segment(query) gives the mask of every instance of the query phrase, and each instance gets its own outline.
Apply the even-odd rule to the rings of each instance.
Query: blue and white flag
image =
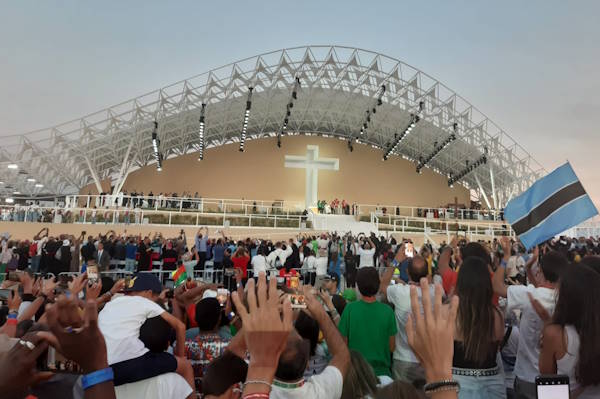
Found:
[[[546,176],[537,181],[526,191],[510,201],[506,206],[504,212],[505,219],[509,222],[523,244],[528,249],[551,238],[560,233],[598,214],[597,209],[581,184],[569,163],[567,162]]]

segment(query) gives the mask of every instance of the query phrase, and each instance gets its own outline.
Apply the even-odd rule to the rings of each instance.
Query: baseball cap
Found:
[[[357,295],[355,290],[349,288],[345,290],[344,290],[341,296],[348,302],[353,302],[357,300]]]
[[[155,293],[159,294],[162,290],[162,285],[159,279],[154,274],[150,273],[138,273],[129,281],[129,286],[124,289],[125,292],[137,292],[150,290]]]
[[[325,280],[338,281],[338,277],[337,274],[333,273],[329,273],[322,278]]]

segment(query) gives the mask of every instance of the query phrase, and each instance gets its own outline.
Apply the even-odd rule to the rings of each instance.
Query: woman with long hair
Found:
[[[578,264],[570,266],[560,279],[557,303],[550,324],[546,326],[543,332],[542,345],[539,361],[540,374],[564,374],[570,377],[571,398],[600,398],[600,340],[600,315],[597,311],[600,307],[600,275],[584,264]]]
[[[373,397],[375,395],[379,381],[372,367],[360,353],[350,349],[350,365],[344,378],[343,389],[341,399],[360,399]]]
[[[492,304],[493,291],[487,262],[479,257],[470,256],[465,259],[459,271],[455,294],[460,298],[456,321],[456,334],[454,339],[453,376],[460,384],[459,399],[484,398],[492,399],[497,398],[502,399],[506,398],[506,390],[503,377],[496,362],[499,346],[504,334],[504,325],[502,313]]]

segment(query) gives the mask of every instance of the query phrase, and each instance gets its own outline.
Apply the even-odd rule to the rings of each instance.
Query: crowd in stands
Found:
[[[570,377],[571,398],[600,398],[600,347],[596,340],[600,335],[600,240],[596,238],[556,238],[528,251],[508,237],[475,243],[456,237],[449,243],[415,245],[408,239],[334,233],[317,236],[306,235],[279,242],[257,238],[235,241],[222,232],[201,228],[194,237],[138,236],[112,231],[96,236],[67,236],[44,229],[29,240],[15,240],[3,233],[0,254],[1,299],[0,318],[0,397],[5,398],[250,398],[322,398],[326,399],[391,398],[536,398],[535,377],[541,374],[564,374]],[[155,270],[169,271],[170,279],[156,277]],[[101,275],[92,276],[91,267],[97,266]]]

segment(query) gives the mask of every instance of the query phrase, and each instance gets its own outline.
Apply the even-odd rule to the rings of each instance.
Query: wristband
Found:
[[[17,312],[12,312],[10,313],[6,316],[8,320],[9,319],[17,319]]]
[[[242,399],[269,399],[270,395],[266,393],[254,393],[252,394],[248,394],[243,396]]]
[[[35,301],[36,297],[33,294],[29,293],[23,294],[22,297],[22,301],[25,302],[31,302]]]
[[[503,258],[500,263],[501,266],[506,269],[507,265],[507,263]]]
[[[111,367],[108,367],[103,369],[92,372],[83,376],[82,379],[82,386],[84,390],[85,390],[91,387],[108,381],[112,381],[114,379],[114,375],[113,371]]]
[[[430,394],[446,391],[451,391],[460,392],[460,385],[457,381],[449,379],[443,380],[426,384],[423,389],[426,395],[432,395]]]
[[[255,385],[266,385],[270,390],[272,386],[269,382],[260,380],[247,380],[243,385],[244,387],[248,385],[254,384]]]
[[[18,320],[15,318],[8,318],[6,321],[6,325],[15,325],[15,327],[18,323]]]

